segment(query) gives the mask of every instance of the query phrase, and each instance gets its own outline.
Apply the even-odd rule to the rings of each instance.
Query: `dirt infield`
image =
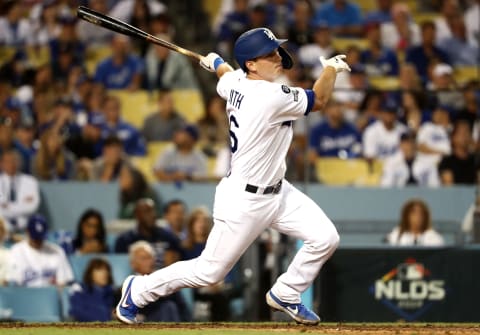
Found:
[[[36,329],[35,334],[65,332],[73,334],[86,334],[93,335],[98,333],[119,334],[150,334],[153,330],[157,335],[174,333],[179,335],[184,334],[241,334],[245,335],[254,334],[276,334],[280,333],[297,334],[306,333],[328,335],[332,334],[365,335],[412,335],[416,334],[421,335],[431,334],[452,335],[480,334],[480,324],[423,324],[412,323],[366,324],[358,323],[354,324],[326,323],[311,327],[304,326],[291,323],[166,323],[148,323],[132,326],[127,326],[114,322],[107,323],[50,323],[44,324],[22,323],[0,323],[0,334],[31,334],[33,329]]]

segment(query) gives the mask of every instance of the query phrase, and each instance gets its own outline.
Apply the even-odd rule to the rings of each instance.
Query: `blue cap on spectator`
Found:
[[[34,240],[40,241],[45,239],[47,235],[48,231],[48,227],[46,219],[43,215],[37,214],[35,214],[29,218],[27,228],[30,238]]]
[[[195,141],[197,141],[199,137],[199,133],[197,128],[193,125],[187,125],[183,130],[189,134]]]
[[[21,108],[21,104],[19,100],[17,98],[13,97],[8,97],[5,103],[5,107],[10,110],[20,110]]]
[[[100,127],[104,125],[105,121],[105,118],[103,114],[99,113],[89,113],[88,116],[87,122],[88,124],[96,127]]]
[[[385,98],[387,99],[384,99],[381,105],[381,111],[393,113],[397,113],[398,109],[398,107],[396,103],[393,99],[389,98]]]

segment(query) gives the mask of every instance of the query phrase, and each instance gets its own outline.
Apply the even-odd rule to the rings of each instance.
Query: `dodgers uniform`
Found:
[[[443,156],[448,156],[451,152],[451,148],[449,136],[447,130],[442,126],[435,124],[431,122],[427,122],[420,127],[418,131],[417,140],[418,144],[424,144],[430,148],[437,150],[441,152],[441,154],[432,154],[420,153],[421,156],[432,160],[435,164],[439,163]]]
[[[366,128],[363,136],[364,156],[368,158],[384,159],[397,153],[399,146],[401,134],[406,132],[407,128],[403,124],[396,122],[393,129],[389,130],[385,127],[382,121],[378,120]]]
[[[339,236],[333,224],[318,205],[284,179],[286,168],[285,158],[293,135],[292,122],[310,112],[314,101],[313,91],[290,87],[261,80],[248,80],[242,71],[237,70],[223,75],[218,82],[217,93],[227,101],[227,112],[229,117],[232,155],[230,173],[217,185],[213,211],[214,225],[202,255],[195,259],[177,263],[146,276],[135,278],[131,285],[131,299],[136,306],[142,307],[158,298],[172,293],[184,287],[196,287],[214,284],[223,279],[251,243],[267,228],[272,228],[296,238],[304,240],[304,246],[300,249],[285,273],[278,278],[271,291],[284,302],[300,303],[300,294],[308,288],[324,263],[335,250],[339,242]]]

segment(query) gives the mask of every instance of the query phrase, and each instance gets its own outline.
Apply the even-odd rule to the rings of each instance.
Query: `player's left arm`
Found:
[[[210,72],[214,72],[216,73],[218,78],[221,78],[225,73],[230,72],[235,70],[229,65],[229,64],[224,61],[222,57],[215,53],[210,53],[206,56],[202,57],[202,58],[199,63],[204,69]]]

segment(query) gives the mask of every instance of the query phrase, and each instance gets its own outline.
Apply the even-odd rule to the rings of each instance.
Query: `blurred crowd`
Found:
[[[81,4],[118,18],[163,39],[175,42],[182,27],[166,1],[148,0],[93,1],[49,0],[4,1],[0,5],[0,237],[10,248],[0,249],[0,282],[33,287],[71,284],[71,317],[77,321],[109,320],[118,294],[113,288],[111,265],[100,257],[91,260],[82,278],[74,278],[67,256],[76,254],[129,253],[132,273],[146,274],[178,260],[196,257],[202,250],[212,222],[207,210],[198,207],[189,213],[180,199],[164,204],[156,197],[145,174],[135,163],[135,158],[149,156],[149,144],[170,142],[149,167],[155,180],[162,182],[207,181],[222,178],[229,169],[230,147],[225,102],[215,94],[215,78],[205,79],[196,63],[179,54],[143,41],[130,39],[76,18],[76,6]],[[294,125],[294,139],[287,158],[287,179],[323,182],[316,172],[316,163],[321,159],[364,160],[371,165],[380,161],[382,168],[380,186],[389,187],[476,184],[479,165],[480,125],[478,118],[480,102],[479,0],[444,0],[416,1],[372,0],[360,1],[338,0],[222,0],[217,12],[203,25],[211,39],[193,42],[203,49],[217,52],[233,64],[232,45],[242,32],[254,27],[268,27],[280,38],[288,39],[286,47],[297,63],[277,81],[283,85],[310,88],[322,69],[318,57],[345,53],[352,72],[338,75],[333,97],[327,107]],[[109,246],[101,208],[86,210],[68,238],[56,239],[57,244],[48,241],[48,221],[37,213],[40,201],[39,181],[73,181],[114,182],[119,184],[120,218],[134,220],[135,227],[120,234]],[[443,245],[443,239],[431,226],[429,208],[418,198],[404,205],[399,226],[385,239],[392,245]],[[180,294],[156,303],[144,316],[146,320],[183,321],[192,319]],[[146,92],[153,97],[155,107],[138,127],[125,120],[124,115],[137,112],[123,105],[117,92]],[[227,278],[226,282],[195,293],[195,299],[208,301],[216,317],[228,319],[228,300],[237,293]],[[175,104],[174,93],[179,90],[196,90],[203,96],[205,114],[193,123]],[[459,68],[477,72],[463,81],[457,75]]]

